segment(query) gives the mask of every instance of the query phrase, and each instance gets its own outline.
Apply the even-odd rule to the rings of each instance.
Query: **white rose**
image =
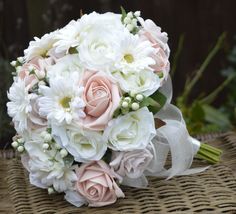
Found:
[[[145,107],[137,111],[131,112],[125,115],[112,120],[108,125],[104,132],[104,136],[105,142],[108,142],[108,147],[116,151],[131,151],[137,149],[144,149],[156,134],[155,128],[153,114]]]
[[[155,92],[160,86],[160,79],[157,74],[156,74],[151,71],[143,70],[145,71],[137,72],[139,73],[135,73],[129,72],[131,73],[125,74],[123,73],[118,71],[113,73],[113,77],[117,80],[122,90],[129,93],[130,92],[140,93],[146,96],[149,96]]]
[[[47,76],[49,79],[53,79],[59,76],[63,77],[67,77],[69,78],[72,74],[73,73],[78,73],[82,75],[83,73],[83,69],[80,62],[78,54],[73,54],[71,55],[67,55],[57,60],[57,63],[49,67],[48,66]]]
[[[101,134],[97,132],[87,131],[86,131],[76,128],[69,129],[67,130],[63,127],[52,126],[52,133],[58,144],[67,149],[69,153],[73,156],[76,161],[81,162],[88,162],[94,160],[100,160],[103,156],[107,150],[107,146],[106,142],[104,142]]]
[[[24,160],[24,164],[29,171],[30,175],[30,180],[31,184],[41,188],[47,188],[51,186],[58,192],[62,192],[70,189],[73,187],[73,183],[77,178],[74,172],[71,167],[73,160],[65,162],[58,151],[54,147],[50,150],[44,150],[42,146],[44,142],[38,141],[30,141],[25,143],[25,148],[28,154],[28,158]]]

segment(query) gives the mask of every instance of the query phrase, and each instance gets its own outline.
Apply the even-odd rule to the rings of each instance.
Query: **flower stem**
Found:
[[[196,156],[201,159],[205,160],[212,164],[215,164],[219,162],[220,161],[220,157],[222,153],[222,150],[216,148],[207,144],[203,143],[201,143],[200,149],[198,151]]]

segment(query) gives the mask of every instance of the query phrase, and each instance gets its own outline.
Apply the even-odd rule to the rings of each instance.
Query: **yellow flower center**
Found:
[[[65,97],[60,100],[60,105],[64,108],[70,108],[71,97]]]
[[[128,63],[132,63],[134,61],[134,57],[130,54],[125,54],[124,56],[124,60]]]

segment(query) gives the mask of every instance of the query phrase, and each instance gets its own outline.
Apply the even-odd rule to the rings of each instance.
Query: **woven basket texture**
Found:
[[[74,213],[111,214],[155,213],[167,213],[236,213],[236,133],[231,132],[224,134],[211,134],[198,136],[201,140],[224,150],[221,162],[211,167],[203,173],[187,176],[181,176],[173,178],[169,180],[151,177],[149,179],[149,184],[148,188],[140,189],[126,187],[122,187],[127,198],[118,200],[116,204],[100,208],[92,208],[86,207],[76,208],[63,200],[63,195],[48,196],[47,191],[31,186],[28,179],[28,174],[23,168],[18,158],[8,159],[15,154],[8,151],[7,155],[4,151],[0,155],[1,168],[0,169],[0,213],[35,214],[70,214]],[[205,165],[208,165],[202,161],[195,159],[194,166]]]

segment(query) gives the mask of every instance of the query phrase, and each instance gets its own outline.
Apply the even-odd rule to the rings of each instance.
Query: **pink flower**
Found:
[[[41,128],[47,127],[47,121],[46,117],[43,117],[43,116],[39,114],[39,109],[38,100],[40,99],[36,98],[34,100],[33,98],[30,102],[32,109],[30,113],[28,115],[28,128],[30,128],[32,130],[40,129]]]
[[[139,34],[142,39],[147,40],[151,42],[153,47],[157,50],[156,51],[155,55],[151,55],[155,61],[155,65],[151,66],[154,70],[155,72],[160,73],[162,72],[164,75],[164,79],[167,79],[170,67],[170,64],[168,59],[169,57],[169,53],[170,51],[167,43],[168,39],[167,35],[165,32],[161,32],[161,28],[156,25],[152,20],[148,20],[144,21],[145,20],[140,19],[140,22],[143,27],[143,31],[142,29]]]
[[[138,178],[143,175],[143,173],[148,166],[154,156],[151,153],[148,149],[144,149],[142,150],[136,150],[125,152],[113,152],[112,155],[112,159],[110,163],[110,165],[114,170],[116,173],[123,177],[128,176],[126,177],[133,178]]]
[[[83,126],[88,129],[93,130],[99,131],[104,129],[107,124],[112,118],[113,113],[119,105],[120,99],[120,94],[118,86],[108,77],[102,72],[86,71],[83,78],[84,91],[83,96],[84,101],[86,105],[85,110],[86,116],[83,121]]]
[[[119,188],[114,179],[117,178],[117,175],[111,171],[109,167],[104,161],[100,160],[100,161],[83,164],[75,171],[78,177],[76,184],[76,191],[86,199],[90,207],[96,207],[105,206],[116,202],[117,198],[126,197],[120,188]]]
[[[53,62],[51,58],[47,58],[45,59],[41,57],[35,57],[28,62],[24,64],[18,74],[19,78],[24,79],[25,79],[26,85],[26,86],[30,85],[30,89],[31,88],[42,79],[45,77],[46,70],[45,69],[47,66],[53,64]],[[34,73],[30,73],[30,68],[32,68],[34,69]]]

